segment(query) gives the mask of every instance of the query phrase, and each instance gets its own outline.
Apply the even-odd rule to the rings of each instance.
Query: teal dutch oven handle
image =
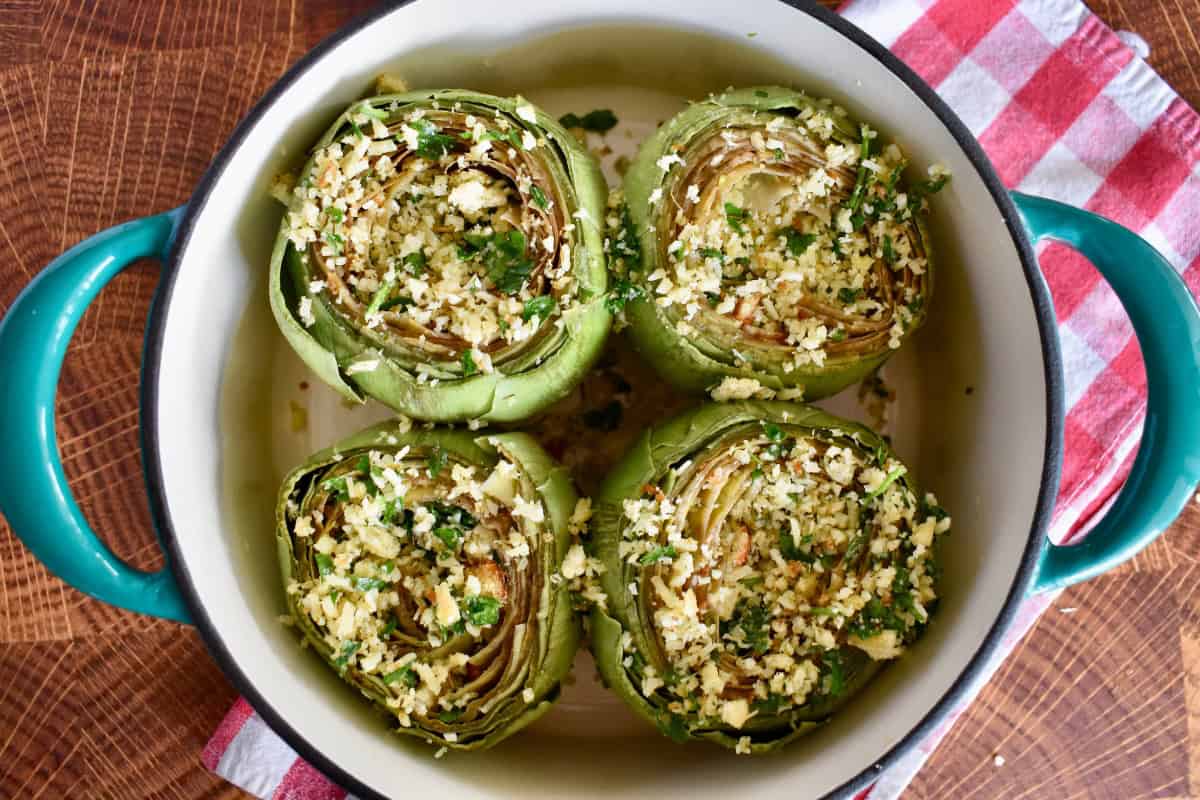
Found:
[[[1089,259],[1113,288],[1129,316],[1141,349],[1147,376],[1147,411],[1141,442],[1131,472],[1113,505],[1080,543],[1062,546],[1046,543],[1039,557],[1031,591],[1038,592],[1067,586],[1098,575],[1131,558],[1154,539],[1178,516],[1200,482],[1200,315],[1191,293],[1174,269],[1152,246],[1132,232],[1097,215],[1051,200],[1013,193],[1013,197],[1033,240],[1052,239],[1067,244]]]
[[[18,296],[0,323],[0,471],[0,508],[14,533],[52,572],[77,589],[118,607],[188,623],[191,619],[169,568],[151,574],[137,570],[116,557],[93,532],[71,493],[57,446],[54,407],[58,381],[67,345],[86,308],[107,282],[133,261],[147,257],[166,259],[182,209],[121,224],[87,239],[53,261]]]

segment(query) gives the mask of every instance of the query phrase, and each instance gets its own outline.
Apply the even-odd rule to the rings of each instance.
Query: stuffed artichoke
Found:
[[[875,131],[850,119],[841,108],[789,89],[766,87],[732,91],[694,104],[661,126],[641,148],[625,177],[625,195],[642,254],[642,265],[619,284],[635,344],[665,377],[687,391],[716,391],[717,400],[770,396],[815,399],[838,391],[875,370],[924,320],[933,280],[930,242],[922,221],[926,197],[946,183],[945,169],[934,166],[928,180],[910,184],[904,177],[906,161],[896,144],[883,144]]]
[[[606,186],[593,157],[555,121],[525,101],[452,90],[379,95],[353,104],[320,139],[292,190],[271,261],[270,302],[279,327],[295,351],[326,382],[356,401],[368,395],[409,416],[435,421],[524,419],[566,394],[587,371],[601,349],[611,322],[603,301],[606,285],[602,230]]]
[[[592,610],[592,649],[603,680],[638,713],[676,740],[707,739],[746,754],[771,751],[819,724],[860,689],[885,661],[898,657],[922,632],[936,603],[934,544],[951,523],[932,495],[920,496],[908,471],[872,431],[810,407],[776,401],[749,401],[699,406],[646,433],[608,477],[596,500],[591,529],[593,555],[605,567],[600,577],[608,605]]]
[[[277,510],[278,544],[290,615],[306,640],[342,677],[398,723],[398,730],[453,749],[487,748],[531,723],[549,709],[571,664],[579,641],[579,625],[566,587],[552,583],[570,544],[569,526],[578,501],[566,473],[526,434],[479,435],[461,430],[408,430],[399,422],[372,427],[314,456],[284,479]]]

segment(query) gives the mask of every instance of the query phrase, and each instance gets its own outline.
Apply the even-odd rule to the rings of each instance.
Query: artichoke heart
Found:
[[[601,229],[606,189],[595,159],[559,124],[526,101],[456,90],[377,95],[356,103],[342,113],[316,145],[291,192],[272,258],[269,296],[276,322],[295,351],[323,380],[354,401],[369,396],[408,416],[433,421],[517,421],[528,417],[568,393],[598,357],[611,322],[603,301],[607,282]]]
[[[625,177],[624,191],[642,260],[629,277],[627,316],[635,345],[666,378],[685,390],[729,392],[729,386],[749,387],[734,398],[773,395],[788,399],[817,399],[839,391],[879,367],[924,320],[932,286],[933,262],[923,218],[929,206],[924,198],[944,187],[949,173],[935,164],[927,180],[908,182],[904,153],[833,104],[778,86],[734,90],[694,104],[665,123],[643,145]]]
[[[701,405],[646,433],[608,476],[594,504],[590,546],[604,569],[599,578],[609,602],[591,611],[591,646],[603,680],[636,712],[676,740],[709,740],[744,754],[770,752],[820,724],[861,689],[886,661],[897,658],[922,633],[937,602],[934,540],[949,529],[950,520],[932,495],[920,495],[909,472],[879,437],[866,428],[803,405],[771,400]]]
[[[553,582],[570,545],[569,523],[578,499],[567,475],[530,437],[520,433],[478,434],[460,430],[408,430],[408,424],[389,422],[366,430],[314,456],[284,479],[277,510],[277,539],[291,617],[308,644],[404,732],[453,749],[484,749],[520,730],[546,712],[557,697],[579,642],[579,624],[565,584]],[[500,497],[486,488],[506,485]]]

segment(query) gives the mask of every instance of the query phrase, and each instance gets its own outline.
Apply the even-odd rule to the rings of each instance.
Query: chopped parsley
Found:
[[[875,509],[866,502],[861,507],[858,530],[853,534],[844,554],[844,564],[853,564],[867,552],[871,538],[872,523],[875,516]]]
[[[535,205],[544,210],[548,208],[549,202],[545,194],[541,188],[535,184],[531,184],[530,194]]]
[[[517,229],[512,229],[504,232],[499,232],[489,236],[469,233],[465,237],[466,245],[460,248],[459,255],[466,258],[480,257],[485,267],[487,276],[501,293],[512,295],[520,291],[533,269],[533,262],[525,256],[526,238],[523,232]]]
[[[401,514],[404,510],[404,502],[403,498],[393,498],[383,503],[383,510],[379,512],[379,522],[385,525],[390,525],[396,522],[397,516]]]
[[[893,603],[902,611],[909,613],[925,622],[925,614],[918,610],[912,591],[913,587],[908,567],[899,564],[896,568],[896,573],[891,587],[892,591]]]
[[[372,466],[368,455],[365,454],[360,457],[356,463],[356,470],[362,475],[366,490],[370,495],[375,496],[379,494],[380,490],[379,486],[375,480],[377,472]]]
[[[431,501],[424,506],[435,517],[435,524],[442,525],[450,525],[470,530],[479,524],[477,519],[466,510],[459,506],[439,501]]]
[[[325,209],[327,217],[335,224],[340,224],[344,218],[344,213],[341,208],[334,206],[330,206]]]
[[[571,113],[566,114],[559,118],[559,123],[566,128],[578,128],[603,134],[610,130],[618,124],[618,119],[610,109],[595,109],[581,116]]]
[[[320,485],[321,489],[334,494],[337,500],[341,502],[349,501],[348,484],[345,476],[340,476],[324,480]]]
[[[402,263],[406,272],[416,277],[421,276],[426,271],[427,265],[427,259],[425,255],[422,251],[418,250],[407,255],[402,259]]]
[[[464,350],[460,358],[464,377],[470,377],[477,374],[479,370],[476,364],[471,350]]]
[[[439,626],[441,635],[443,639],[449,639],[453,636],[465,633],[465,621],[461,619],[449,627],[443,626]]]
[[[698,252],[701,257],[707,259],[715,259],[721,263],[724,263],[724,253],[718,249],[710,247],[703,247],[705,248],[700,248]]]
[[[943,174],[932,179],[921,181],[911,187],[909,191],[910,206],[918,208],[925,198],[941,191],[949,181],[949,175]]]
[[[423,118],[413,121],[412,126],[418,134],[416,154],[422,157],[431,160],[438,160],[452,151],[458,143],[453,136],[442,134],[437,126],[429,120]]]
[[[403,308],[415,304],[414,300],[411,296],[403,295],[387,300],[381,305],[379,310],[382,311],[397,307]]]
[[[886,629],[894,630],[902,634],[906,631],[907,626],[902,618],[898,616],[893,608],[885,604],[877,598],[871,598],[846,629],[849,633],[862,639],[867,639]]]
[[[464,602],[465,617],[469,623],[478,627],[496,624],[500,617],[501,601],[494,597],[485,595],[481,596],[468,596]]]
[[[612,255],[626,263],[625,266],[632,271],[636,271],[640,267],[641,247],[627,204],[622,204],[620,211],[620,224],[619,235],[606,241],[606,245],[610,247]]]
[[[895,263],[896,257],[893,247],[893,243],[890,235],[885,234],[882,243],[882,253],[885,263],[890,265]]]
[[[606,309],[611,313],[616,314],[623,310],[627,302],[645,298],[645,290],[641,285],[633,282],[626,278],[618,278],[614,283],[605,300]]]
[[[517,129],[511,128],[507,131],[487,131],[482,135],[481,140],[486,141],[503,141],[515,148],[519,148],[523,149],[521,143],[521,137]]]
[[[729,202],[724,202],[724,209],[727,222],[732,229],[739,234],[745,232],[744,223],[749,219],[749,212]]]
[[[838,696],[844,691],[845,683],[844,666],[842,662],[842,656],[840,650],[829,650],[822,653],[822,674],[829,678],[828,694],[832,696]]]
[[[409,666],[405,666],[386,674],[381,678],[386,685],[391,685],[397,683],[401,683],[410,688],[415,688],[418,684],[420,679],[416,671]]]
[[[918,507],[922,520],[931,516],[940,521],[949,517],[948,512],[943,508],[935,503],[930,503],[927,498],[922,498]]]
[[[351,657],[361,646],[360,642],[354,641],[348,641],[343,644],[338,657],[334,661],[334,665],[340,670],[344,670],[347,666]]]
[[[342,237],[336,233],[331,231],[324,232],[324,239],[331,249],[334,256],[338,256],[342,255],[344,243]]]
[[[752,705],[752,709],[757,712],[764,715],[777,715],[782,708],[789,703],[786,696],[770,692],[765,700],[756,700]]]
[[[795,443],[794,439],[787,436],[780,426],[772,422],[764,423],[764,434],[771,443],[764,450],[767,460],[774,461],[782,459]]]
[[[801,255],[805,252],[815,243],[817,236],[811,233],[802,233],[789,226],[779,229],[778,234],[784,238],[787,250],[791,256],[797,257]]]
[[[729,621],[721,623],[722,633],[736,643],[758,655],[766,654],[770,646],[770,623],[769,612],[763,605],[742,600],[737,606],[733,616]]]
[[[837,343],[847,340],[847,332],[843,329],[838,328],[831,332],[828,336],[829,341]]]
[[[789,530],[782,530],[779,535],[778,546],[781,554],[785,560],[811,563],[816,560],[816,555],[809,550],[801,549],[806,546],[811,546],[814,537],[809,533],[801,537],[798,545]]]
[[[856,302],[861,293],[862,289],[844,288],[838,290],[837,296],[840,301],[845,304],[850,304]]]
[[[317,553],[314,558],[315,562],[317,566],[319,575],[324,576],[331,574],[334,569],[333,559],[327,554],[323,553]]]
[[[495,234],[484,255],[484,262],[487,266],[487,276],[503,294],[515,294],[520,291],[533,269],[533,262],[528,259],[524,253],[526,246],[526,236],[515,228],[505,233]]]
[[[437,528],[432,531],[433,536],[439,540],[450,551],[456,550],[463,536],[463,532],[460,528],[446,526]]]
[[[388,586],[388,582],[379,578],[358,576],[354,580],[353,585],[356,591],[362,592],[366,592],[373,589],[378,590],[384,589]]]
[[[638,563],[644,566],[651,565],[666,560],[671,560],[677,557],[678,553],[673,546],[668,545],[666,546],[658,546],[645,553],[640,558]]]
[[[542,295],[526,301],[522,313],[522,319],[528,321],[536,316],[542,320],[548,319],[556,305],[556,299],[551,295]]]

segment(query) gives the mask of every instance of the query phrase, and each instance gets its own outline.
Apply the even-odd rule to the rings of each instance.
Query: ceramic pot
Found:
[[[846,796],[864,786],[937,724],[987,661],[1026,594],[1085,580],[1132,556],[1171,522],[1200,480],[1200,317],[1187,289],[1165,260],[1133,233],[1078,209],[1005,191],[978,143],[934,92],[881,46],[837,16],[810,3],[757,0],[697,5],[689,0],[512,0],[500,15],[489,0],[421,1],[383,6],[330,37],[292,67],[241,122],[184,207],[100,232],[54,261],[19,295],[0,324],[0,506],[14,531],[53,572],[83,591],[119,606],[196,625],[223,671],[275,730],[304,757],[360,797],[455,796],[713,798]],[[897,450],[954,514],[955,530],[945,549],[943,603],[926,636],[821,730],[773,757],[749,760],[701,746],[672,746],[596,685],[585,654],[577,664],[577,681],[550,715],[493,751],[435,761],[426,747],[400,740],[276,619],[283,607],[271,518],[278,479],[310,452],[384,414],[370,406],[351,412],[313,386],[306,435],[292,435],[286,421],[289,397],[305,374],[270,322],[265,289],[270,250],[282,210],[266,194],[273,174],[296,163],[326,125],[381,72],[395,72],[417,87],[462,87],[526,97],[554,113],[614,108],[633,146],[689,99],[732,85],[791,84],[834,99],[902,145],[918,169],[940,160],[955,177],[934,201],[932,231],[940,258],[937,290],[927,327],[890,364],[900,397],[894,438]],[[85,308],[109,279],[134,259],[149,256],[163,260],[161,283],[147,329],[141,400],[142,447],[150,506],[170,567],[156,574],[143,574],[122,563],[99,541],[70,495],[56,445],[53,405],[64,350]],[[1081,546],[1055,547],[1045,539],[1060,472],[1064,417],[1063,377],[1054,311],[1032,247],[1044,237],[1066,242],[1094,261],[1129,311],[1146,364],[1149,398],[1144,438],[1125,488]]]

